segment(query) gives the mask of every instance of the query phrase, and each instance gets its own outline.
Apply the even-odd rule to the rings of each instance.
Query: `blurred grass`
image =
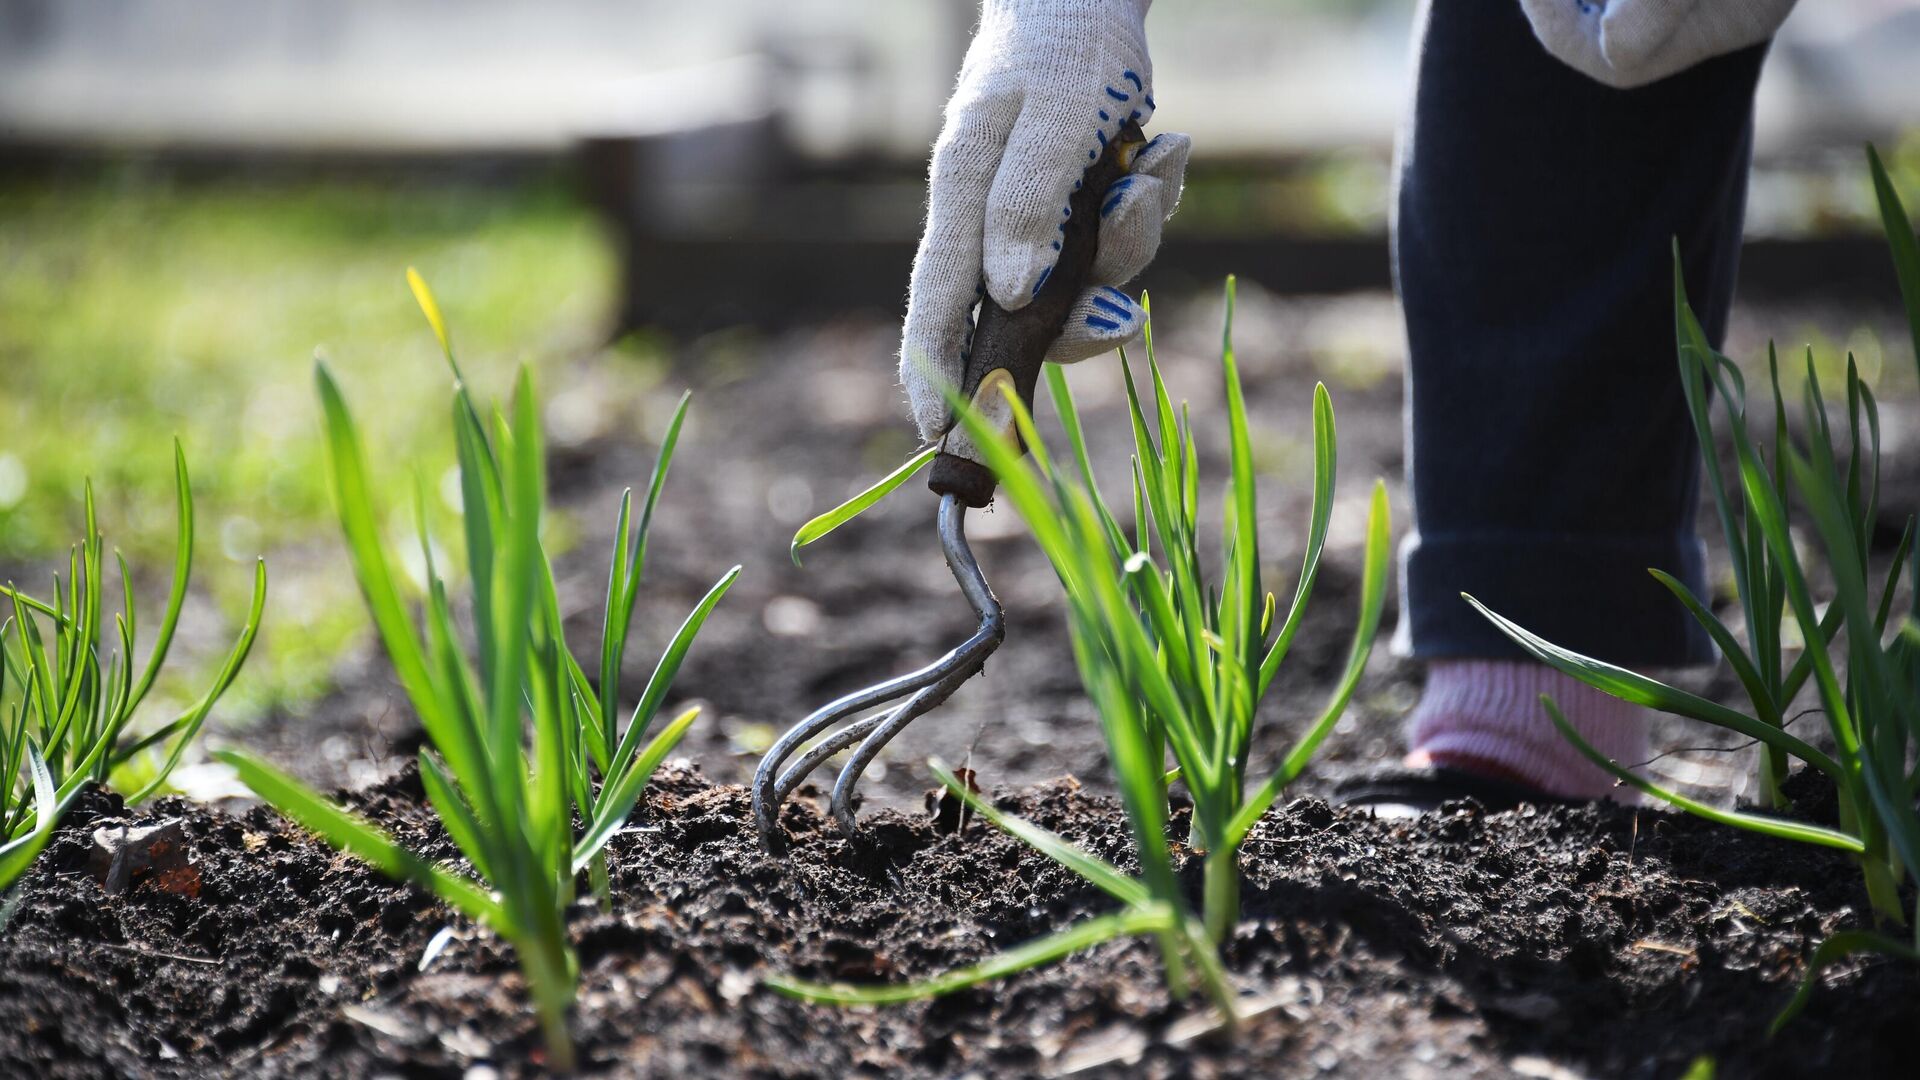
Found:
[[[169,440],[179,434],[191,465],[200,518],[195,600],[180,648],[224,638],[246,604],[246,562],[265,551],[273,576],[267,623],[228,714],[294,706],[325,689],[331,667],[365,626],[330,508],[311,370],[317,350],[334,366],[386,471],[387,507],[404,510],[415,472],[451,463],[448,373],[403,280],[406,266],[417,265],[442,298],[467,370],[487,397],[505,391],[514,364],[550,365],[597,351],[615,285],[615,257],[587,209],[572,201],[558,178],[508,186],[364,181],[178,182],[125,167],[74,178],[0,183],[0,570],[46,589],[43,574],[79,533],[81,484],[95,480],[108,544],[124,550],[146,590],[164,587],[173,529]]]

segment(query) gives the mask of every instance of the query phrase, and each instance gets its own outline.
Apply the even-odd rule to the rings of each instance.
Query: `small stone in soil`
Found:
[[[125,893],[135,875],[152,872],[164,883],[171,885],[196,876],[186,873],[189,869],[182,821],[175,817],[149,826],[130,828],[124,823],[112,823],[95,829],[89,863],[94,876],[110,896]],[[196,881],[191,892],[198,892]],[[170,887],[170,891],[188,891]]]

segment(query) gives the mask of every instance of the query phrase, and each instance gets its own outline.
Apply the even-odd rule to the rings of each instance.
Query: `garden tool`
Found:
[[[997,483],[981,452],[963,428],[956,424],[942,439],[930,469],[929,488],[939,497],[937,532],[948,565],[979,622],[972,636],[936,661],[916,671],[850,693],[818,709],[785,733],[762,758],[753,781],[753,812],[763,845],[772,850],[780,837],[777,814],[788,795],[825,761],[850,746],[859,744],[840,771],[831,793],[830,812],[847,835],[856,832],[852,798],[860,777],[881,749],[912,721],[943,703],[961,684],[980,671],[1006,635],[1003,612],[966,542],[964,527],[966,510],[989,505]],[[1028,306],[1007,312],[989,296],[983,296],[960,391],[974,413],[1011,435],[1014,416],[1001,388],[1010,386],[1029,405],[1045,358],[1087,282],[1096,257],[1101,206],[1111,183],[1127,173],[1135,152],[1146,143],[1139,125],[1129,122],[1088,170],[1070,200],[1058,260]],[[809,742],[844,720],[903,698],[898,704],[858,720],[808,746]]]

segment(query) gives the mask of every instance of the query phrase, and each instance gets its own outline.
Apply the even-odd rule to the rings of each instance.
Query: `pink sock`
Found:
[[[1424,695],[1406,722],[1411,759],[1524,781],[1551,794],[1580,799],[1614,798],[1626,802],[1637,802],[1637,793],[1617,783],[1559,734],[1538,699],[1548,693],[1575,728],[1599,751],[1630,768],[1649,756],[1644,709],[1604,694],[1544,665],[1526,661],[1446,660],[1431,664]]]

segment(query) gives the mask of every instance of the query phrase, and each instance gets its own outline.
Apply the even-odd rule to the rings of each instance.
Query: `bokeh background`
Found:
[[[974,18],[974,0],[20,0],[0,0],[0,572],[42,586],[79,533],[82,485],[92,478],[109,542],[128,554],[142,596],[163,593],[174,528],[170,439],[184,442],[200,507],[195,587],[170,694],[184,701],[239,625],[253,557],[266,554],[273,581],[261,646],[216,719],[215,740],[255,742],[317,779],[350,783],[408,750],[410,725],[371,642],[328,503],[310,366],[320,356],[337,370],[382,464],[396,544],[413,536],[409,491],[449,492],[448,375],[402,281],[414,265],[434,284],[476,384],[503,394],[516,364],[535,369],[554,446],[553,544],[587,653],[614,500],[644,479],[673,400],[693,388],[695,416],[668,492],[631,686],[704,585],[735,560],[748,566],[683,676],[680,696],[708,700],[715,716],[687,746],[712,772],[733,779],[777,729],[829,695],[928,659],[968,629],[931,537],[929,507],[903,494],[796,570],[783,551],[791,530],[913,449],[890,356],[922,204],[925,155]],[[1402,529],[1407,512],[1397,430],[1404,345],[1390,290],[1385,237],[1391,142],[1407,91],[1411,0],[1157,0],[1149,23],[1162,127],[1194,134],[1192,182],[1148,285],[1171,379],[1204,421],[1217,402],[1218,283],[1242,276],[1241,351],[1252,385],[1273,574],[1290,587],[1305,493],[1307,392],[1324,378],[1341,410],[1343,493],[1322,649],[1274,706],[1280,726],[1313,710],[1315,680],[1338,664],[1366,482],[1387,476]],[[1920,203],[1920,0],[1812,0],[1788,22],[1763,79],[1747,252],[1730,353],[1750,362],[1771,338],[1838,368],[1850,351],[1889,401],[1888,452],[1912,463],[1914,369],[1864,175],[1861,143],[1880,145],[1911,205]],[[1017,614],[1011,655],[890,755],[894,763],[997,746],[995,782],[1102,769],[1063,649],[1052,582],[1003,514],[978,525],[990,573]],[[1384,755],[1420,677],[1382,656],[1329,766]],[[1669,781],[1737,791],[1743,763],[1689,750],[1654,765]],[[1094,418],[1115,415],[1118,373],[1096,363],[1072,376]],[[450,538],[454,501],[429,499],[431,525]],[[909,766],[886,789],[906,798],[925,775]],[[220,790],[219,775],[190,769],[181,781]],[[1101,437],[1124,469],[1120,430]]]

